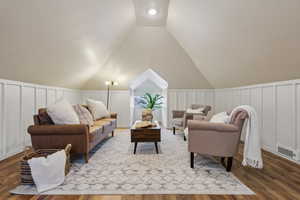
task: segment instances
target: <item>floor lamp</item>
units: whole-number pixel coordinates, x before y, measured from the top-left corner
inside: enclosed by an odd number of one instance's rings
[[[118,82],[114,81],[106,81],[105,83],[107,87],[107,105],[106,103],[107,107],[107,111],[109,109],[109,105],[110,95],[110,87],[115,86],[119,85],[118,84]]]

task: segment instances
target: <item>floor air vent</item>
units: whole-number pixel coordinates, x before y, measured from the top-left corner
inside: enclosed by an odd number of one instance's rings
[[[296,155],[293,151],[280,146],[278,146],[277,149],[279,153],[291,158],[294,159]]]

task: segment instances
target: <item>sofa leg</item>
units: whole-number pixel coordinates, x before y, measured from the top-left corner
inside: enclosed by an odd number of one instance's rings
[[[112,137],[114,137],[114,131],[112,131]]]
[[[194,154],[192,151],[190,154],[190,164],[191,168],[194,168]]]
[[[227,157],[227,164],[226,171],[229,172],[231,171],[233,161],[233,157],[229,157],[228,159]]]
[[[173,129],[173,135],[175,135],[175,131],[176,131],[174,126]]]
[[[84,153],[85,164],[86,163],[88,163],[89,157],[89,153]]]

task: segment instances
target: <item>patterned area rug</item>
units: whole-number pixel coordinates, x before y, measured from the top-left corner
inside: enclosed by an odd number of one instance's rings
[[[42,193],[45,194],[255,194],[237,179],[233,174],[226,172],[222,166],[211,158],[198,155],[195,158],[195,169],[190,168],[189,154],[187,151],[187,142],[183,141],[182,135],[173,135],[169,130],[164,130],[162,134],[162,141],[159,145],[160,154],[156,154],[154,144],[150,143],[139,143],[137,149],[137,154],[133,154],[133,145],[130,141],[130,136],[129,131],[120,131],[113,137],[108,139],[96,148],[88,164],[84,164],[83,160],[76,160],[72,167],[71,171],[65,180],[64,184],[55,189]],[[16,194],[38,194],[34,186],[23,186],[21,185],[10,192]]]

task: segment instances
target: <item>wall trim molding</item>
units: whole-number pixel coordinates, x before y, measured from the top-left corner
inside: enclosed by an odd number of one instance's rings
[[[260,117],[260,128],[262,135],[262,146],[265,150],[293,161],[300,164],[300,156],[299,161],[288,158],[277,152],[276,144],[280,144],[296,152],[300,152],[300,79],[295,80],[281,81],[269,83],[230,88],[218,89],[168,89],[168,121],[171,117],[171,111],[175,109],[184,109],[192,103],[196,103],[209,104],[213,106],[213,113],[231,109],[236,105],[245,104],[249,104],[255,107]],[[72,103],[83,103],[88,98],[92,98],[104,101],[106,100],[106,90],[86,90],[72,89],[34,84],[2,79],[0,79],[0,137],[1,141],[0,154],[0,160],[11,156],[23,150],[25,146],[30,145],[26,136],[23,132],[30,121],[29,116],[32,118],[32,113],[36,113],[39,107],[49,105],[60,98],[65,97]],[[128,127],[130,114],[129,107],[129,103],[130,97],[129,90],[111,90],[111,111],[119,113],[118,124],[122,127]],[[20,145],[15,147],[9,137],[15,137],[20,141]],[[18,104],[15,106],[9,105],[10,99],[15,96],[19,98],[12,102]],[[19,123],[15,128],[10,120],[19,121]],[[14,112],[17,116],[11,114],[8,120],[7,112]],[[287,127],[287,132],[283,133],[281,127]],[[6,130],[17,130],[12,133]],[[28,104],[31,106],[29,109]]]
[[[31,145],[28,139],[29,135],[25,134],[29,124],[33,124],[33,113],[37,113],[39,105],[46,106],[63,97],[67,98],[71,103],[81,103],[81,95],[80,90],[34,84],[8,80],[0,79],[0,126],[0,137],[1,141],[0,152],[0,160],[2,160],[23,151],[26,146]],[[38,93],[38,91],[42,91],[42,93]]]

